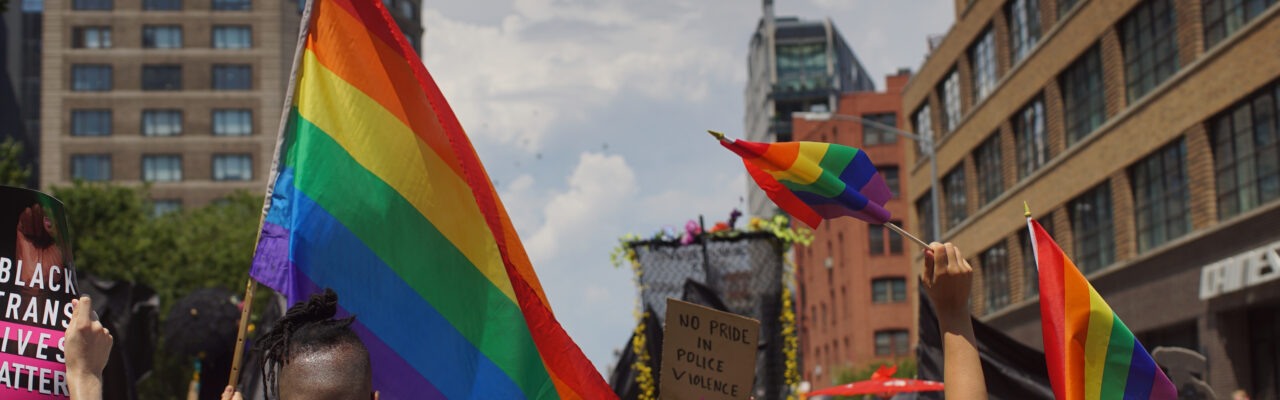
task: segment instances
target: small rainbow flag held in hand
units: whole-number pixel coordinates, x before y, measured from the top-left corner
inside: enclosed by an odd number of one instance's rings
[[[369,350],[374,386],[383,399],[607,399],[617,397],[557,321],[512,224],[464,130],[432,78],[379,0],[310,0],[304,13],[304,39],[298,53],[268,187],[264,218],[250,275],[295,303],[328,287],[339,293],[339,316],[357,314],[352,327]]]
[[[1057,400],[1143,399],[1177,400],[1176,389],[1150,355],[1037,221],[1027,218],[1039,273],[1040,301],[1044,348],[1050,379]]]
[[[762,143],[739,140],[729,141],[722,134],[712,131],[722,145],[741,156],[751,177],[781,209],[815,229],[823,219],[849,216],[878,225],[887,223],[892,215],[883,206],[892,196],[889,188],[866,153],[856,148],[834,144],[814,142],[800,142]]]

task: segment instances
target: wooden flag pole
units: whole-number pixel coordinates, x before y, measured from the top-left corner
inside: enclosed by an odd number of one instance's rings
[[[901,235],[911,239],[922,246],[927,250],[930,245],[917,237],[907,232],[895,224],[891,222],[887,222],[883,225],[894,231]]]
[[[238,328],[238,333],[228,386],[236,387],[240,375],[240,371],[243,360],[244,347],[253,299],[257,283],[253,278],[250,278],[246,286],[246,291],[241,309],[241,315]]]

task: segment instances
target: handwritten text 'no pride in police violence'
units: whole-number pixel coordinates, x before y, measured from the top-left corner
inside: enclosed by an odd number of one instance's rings
[[[720,373],[725,373],[725,360],[716,358],[713,347],[713,341],[702,337],[697,337],[696,349],[691,350],[680,347],[676,348],[678,366],[672,367],[676,380],[685,380],[688,384],[730,396],[737,397],[744,388],[740,388],[738,384],[722,381],[713,376],[704,375],[698,372],[709,371]],[[704,333],[732,342],[739,342],[749,346],[753,346],[753,341],[749,340],[750,329],[733,325],[713,319],[709,319]],[[698,331],[702,326],[701,318],[696,315],[679,315],[679,322],[682,327]],[[681,371],[681,366],[690,370]]]

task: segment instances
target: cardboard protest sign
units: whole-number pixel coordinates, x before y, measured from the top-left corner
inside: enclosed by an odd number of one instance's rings
[[[0,186],[0,308],[0,388],[0,399],[45,399],[68,398],[66,379],[63,336],[72,314],[71,300],[78,296],[71,254],[71,245],[64,207],[60,201],[42,193],[25,189]]]
[[[664,335],[659,394],[661,399],[683,400],[722,399],[750,399],[753,384],[760,323],[755,320],[674,299],[668,298]]]

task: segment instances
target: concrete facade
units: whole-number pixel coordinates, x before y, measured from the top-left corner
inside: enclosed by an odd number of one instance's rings
[[[910,259],[905,239],[893,234],[885,228],[849,218],[841,218],[823,222],[814,232],[814,240],[810,246],[797,246],[795,250],[798,288],[796,305],[799,324],[799,347],[803,379],[810,382],[815,390],[834,385],[841,370],[861,368],[876,360],[888,361],[913,357],[914,346],[906,343],[907,353],[895,354],[897,347],[892,345],[888,354],[876,352],[876,333],[902,332],[913,343],[915,335],[911,310],[915,301],[915,280],[910,278]],[[868,143],[864,141],[865,125],[847,120],[815,121],[793,119],[796,140],[834,143],[862,149],[881,168],[897,168],[904,172],[903,147],[912,143],[897,137],[893,143]],[[904,127],[901,110],[901,90],[911,75],[903,71],[899,75],[887,77],[886,92],[858,92],[842,94],[835,114],[865,117],[872,115],[894,114],[897,127]],[[873,301],[873,282],[879,280],[883,283],[901,279],[904,293],[889,293],[884,301]],[[906,202],[900,197],[894,197],[885,207],[897,218],[908,217]],[[876,243],[872,244],[870,234],[873,229],[881,232]],[[902,219],[898,225],[910,227],[908,219]],[[880,254],[872,254],[871,246],[877,246]],[[899,194],[906,186],[898,183]]]
[[[1243,388],[1258,398],[1276,398],[1280,393],[1275,339],[1280,293],[1274,281],[1261,280],[1229,293],[1201,296],[1201,288],[1210,283],[1207,266],[1279,240],[1280,232],[1270,228],[1280,217],[1280,203],[1266,198],[1236,213],[1223,211],[1220,203],[1237,180],[1255,182],[1253,175],[1233,175],[1231,141],[1214,141],[1231,130],[1214,127],[1247,104],[1273,108],[1280,75],[1280,9],[1273,0],[1251,10],[1225,38],[1210,44],[1205,24],[1215,16],[1203,9],[1218,2],[1193,0],[1165,0],[1172,10],[1175,68],[1146,92],[1130,92],[1129,78],[1144,76],[1125,57],[1135,47],[1126,44],[1125,21],[1157,0],[1081,0],[1060,8],[1057,0],[1039,0],[1040,38],[1026,58],[1018,61],[999,59],[997,87],[984,99],[963,98],[959,127],[947,133],[936,123],[940,105],[936,88],[947,72],[960,65],[962,93],[971,93],[967,49],[989,27],[997,32],[997,47],[1009,48],[1007,0],[957,0],[957,22],[903,92],[903,109],[913,111],[928,103],[933,116],[940,175],[959,167],[967,171],[967,217],[950,227],[944,223],[942,237],[962,247],[976,269],[972,307],[975,314],[1030,346],[1041,347],[1038,301],[1020,243],[1025,227],[1022,202],[1027,202],[1038,221],[1052,223],[1055,240],[1073,259],[1081,256],[1079,220],[1087,213],[1072,202],[1094,188],[1109,187],[1110,233],[1098,235],[1114,249],[1111,259],[1085,272],[1095,287],[1148,350],[1163,345],[1188,347],[1207,355],[1209,367],[1204,378],[1221,397]],[[1164,216],[1184,224],[1186,230],[1143,247],[1144,233],[1138,215],[1152,207],[1142,205],[1139,164],[1171,146],[1185,149],[1175,158],[1180,173],[1164,174],[1183,207]],[[1101,122],[1074,141],[1068,133],[1067,73],[1075,61],[1096,50],[1102,103]],[[1048,161],[1019,179],[1013,123],[1018,112],[1035,99],[1043,99]],[[977,176],[975,149],[993,134],[1002,142],[1001,194],[982,205],[974,195],[980,182],[993,176]],[[919,228],[929,221],[918,212],[931,189],[927,161],[908,151],[910,208]],[[1263,137],[1277,129],[1273,111],[1246,113],[1244,119],[1257,124],[1253,136]],[[982,253],[1002,245],[1008,250],[1005,265],[982,266]],[[1007,293],[1008,304],[988,304],[988,292]],[[1000,274],[985,269],[1002,269],[1008,280],[984,282],[984,276]],[[941,191],[941,219],[947,222],[946,189]],[[1264,140],[1257,157],[1270,157]]]
[[[223,0],[183,1],[179,10],[146,10],[142,0],[112,0],[108,10],[75,10],[72,0],[46,0],[44,6],[40,123],[41,136],[39,176],[42,188],[70,184],[73,178],[72,158],[77,155],[106,155],[110,157],[110,181],[126,184],[143,184],[143,157],[155,155],[181,156],[181,180],[151,182],[152,200],[174,202],[184,207],[198,207],[238,190],[263,192],[268,177],[295,50],[301,15],[300,0],[251,0],[247,10],[214,10],[213,3]],[[422,32],[419,0],[386,0],[382,1],[415,49],[419,49]],[[72,88],[73,65],[110,65],[112,72],[110,91],[77,91]],[[72,117],[73,110],[111,110],[110,134],[99,136],[73,136]],[[251,134],[235,136],[213,135],[214,109],[248,109],[251,117]],[[143,134],[143,110],[180,110],[182,133],[170,136],[147,136]],[[181,67],[181,87],[177,90],[143,90],[144,66],[172,65]],[[217,180],[214,176],[214,158],[221,155],[248,156],[252,172],[250,180]],[[251,71],[248,90],[216,89],[213,84],[214,67],[221,65],[247,65]],[[181,29],[180,48],[144,48],[144,29],[148,26],[175,26]],[[250,48],[214,48],[214,26],[247,26],[250,30]],[[76,28],[101,27],[110,28],[110,45],[104,48],[76,48],[75,41]]]

